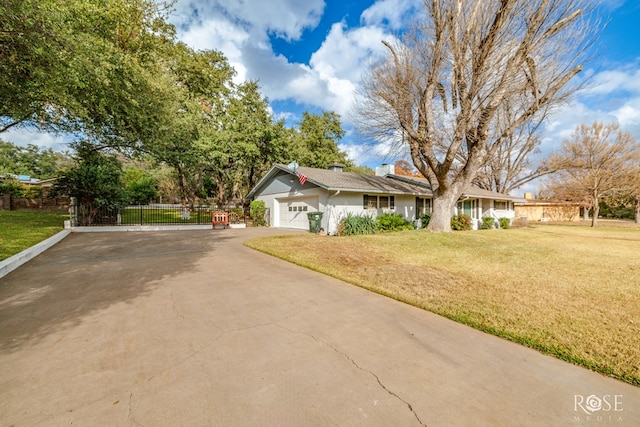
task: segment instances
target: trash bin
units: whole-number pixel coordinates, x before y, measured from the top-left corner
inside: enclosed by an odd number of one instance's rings
[[[309,224],[309,231],[313,233],[317,233],[319,232],[321,228],[321,224],[323,213],[321,212],[310,212],[306,215],[308,216]]]

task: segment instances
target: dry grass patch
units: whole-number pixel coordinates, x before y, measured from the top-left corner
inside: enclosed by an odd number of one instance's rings
[[[426,309],[477,328],[512,340],[640,386],[640,256],[640,228],[589,228],[560,226],[537,226],[521,230],[496,230],[439,234],[416,231],[342,238],[311,235],[259,238],[247,242],[248,246],[357,285]]]

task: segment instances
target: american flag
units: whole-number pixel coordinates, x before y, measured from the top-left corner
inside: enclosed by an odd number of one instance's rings
[[[307,180],[307,176],[306,176],[301,173],[297,171],[295,171],[295,172],[298,177],[299,181],[301,185],[304,185]]]

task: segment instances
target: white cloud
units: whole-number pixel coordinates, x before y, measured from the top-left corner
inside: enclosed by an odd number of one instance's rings
[[[258,80],[263,92],[271,101],[293,99],[299,104],[306,104],[334,111],[346,117],[350,112],[354,94],[362,73],[371,61],[384,49],[381,40],[393,38],[380,25],[399,25],[405,11],[416,0],[384,0],[376,3],[363,14],[362,21],[370,25],[348,30],[342,22],[335,23],[318,50],[312,54],[309,64],[291,63],[284,56],[276,55],[268,42],[271,33],[288,40],[299,39],[305,28],[314,28],[320,20],[324,5],[322,0],[299,2],[295,0],[275,0],[270,2],[218,0],[210,4],[203,2],[178,2],[176,15],[173,19],[179,29],[179,38],[196,49],[217,49],[223,52],[237,72],[235,81]],[[388,19],[383,19],[386,12],[390,14]]]
[[[388,144],[381,142],[375,143],[362,143],[358,144],[350,143],[339,144],[338,148],[346,153],[349,158],[359,165],[366,165],[375,169],[375,166],[385,162],[394,162],[397,157],[403,157],[397,155],[398,153],[391,152]]]
[[[68,150],[68,145],[71,141],[70,137],[68,137],[41,132],[33,128],[13,128],[0,134],[0,139],[21,146],[26,146],[30,144],[34,145],[42,149],[52,149],[55,151],[64,151]]]
[[[361,14],[361,20],[364,25],[387,26],[394,30],[399,30],[403,28],[407,22],[409,12],[419,7],[421,2],[417,0],[379,0]]]
[[[207,22],[211,21],[214,17],[218,20],[227,20],[235,26],[245,28],[251,35],[262,37],[269,32],[287,40],[295,40],[299,38],[305,28],[314,28],[318,23],[322,15],[325,5],[324,0],[307,0],[303,1],[293,0],[216,0],[212,1],[196,0],[179,0],[175,6],[175,12],[171,19],[181,31],[188,28],[199,27],[207,27]]]
[[[356,89],[361,79],[362,74],[368,67],[370,61],[380,56],[384,48],[380,40],[391,38],[382,29],[375,27],[364,27],[348,30],[343,23],[335,23],[321,46],[311,57],[310,64],[312,69],[322,81],[326,82],[327,92],[321,107],[335,111],[345,117],[350,113]]]
[[[320,20],[325,5],[323,0],[307,0],[303,1],[293,0],[225,0],[220,2],[228,14],[235,17],[241,17],[261,32],[273,33],[282,38],[289,40],[298,40],[305,28],[314,28]]]
[[[223,53],[227,58],[231,66],[235,69],[237,74],[234,79],[237,83],[242,82],[247,80],[247,70],[242,60],[242,46],[252,37],[244,28],[226,20],[214,19],[208,19],[200,25],[194,26],[183,32],[180,37],[183,42],[189,46],[197,50],[215,49]]]
[[[640,64],[635,64],[618,69],[604,70],[591,76],[590,85],[585,91],[579,94],[575,102],[570,105],[557,110],[549,120],[546,127],[546,137],[543,143],[543,153],[558,145],[566,138],[581,124],[590,124],[596,121],[603,122],[617,122],[623,130],[630,132],[636,139],[640,140]]]
[[[624,68],[626,69],[606,70],[593,75],[588,83],[588,87],[585,92],[590,95],[609,95],[614,93],[627,92],[640,94],[640,68]]]

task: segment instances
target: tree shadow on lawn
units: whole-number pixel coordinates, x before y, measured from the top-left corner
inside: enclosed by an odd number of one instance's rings
[[[192,270],[198,261],[223,246],[230,237],[217,231],[200,231],[89,233],[72,234],[52,248],[0,280],[0,352],[7,353],[20,349],[23,345],[32,345],[60,329],[80,324],[87,315],[120,302],[125,302],[149,294],[166,279]]]

